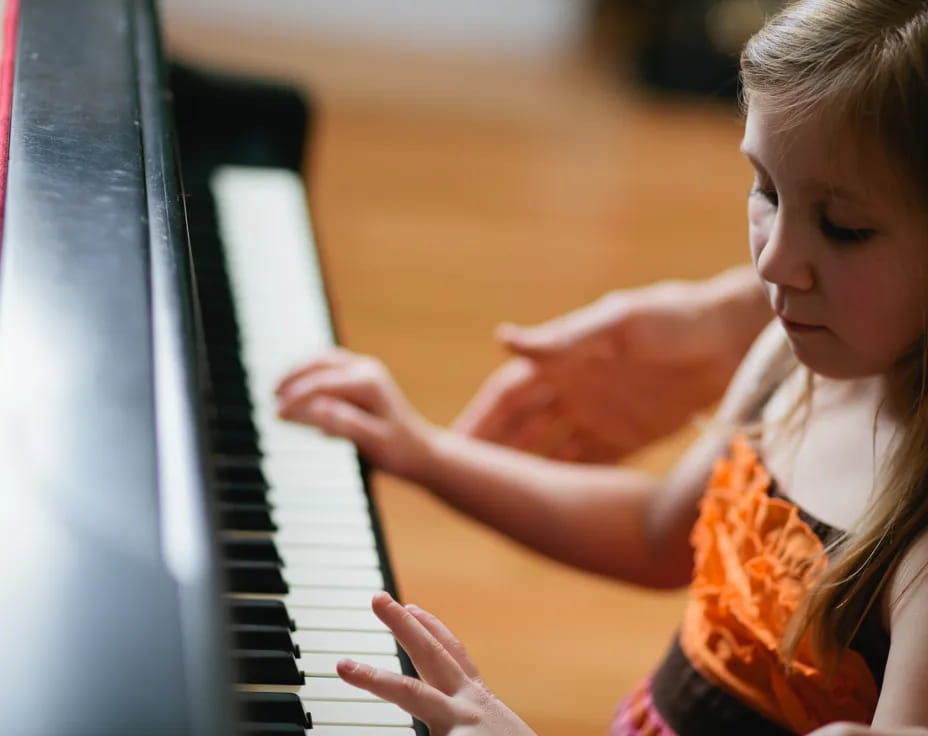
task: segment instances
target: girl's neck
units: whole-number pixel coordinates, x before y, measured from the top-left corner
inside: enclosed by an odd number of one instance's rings
[[[794,371],[778,388],[763,411],[762,452],[768,468],[786,495],[814,516],[837,528],[846,529],[858,519],[878,486],[882,463],[891,447],[898,424],[884,408],[886,380],[881,375],[851,379],[833,379],[813,374],[811,396],[807,395],[809,375],[805,370]],[[806,402],[796,411],[791,412],[798,402]]]

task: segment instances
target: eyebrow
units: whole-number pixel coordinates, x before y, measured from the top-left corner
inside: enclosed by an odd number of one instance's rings
[[[857,202],[866,202],[868,198],[859,193],[840,184],[836,184],[817,180],[811,182],[806,184],[809,188],[817,188],[827,190],[831,195],[841,199]],[[756,168],[766,173],[766,169],[760,162],[748,149],[742,140],[739,150],[752,164]]]

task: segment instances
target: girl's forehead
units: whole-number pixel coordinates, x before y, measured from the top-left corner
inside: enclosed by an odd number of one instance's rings
[[[898,170],[886,152],[872,136],[847,123],[843,124],[827,114],[805,114],[799,121],[772,106],[752,103],[748,107],[741,149],[753,163],[775,178],[780,186],[790,183],[799,186],[849,194],[868,199],[878,192],[892,192],[894,197],[908,193]]]
[[[756,159],[767,159],[771,165],[780,159],[793,159],[792,164],[805,163],[812,167],[823,160],[859,163],[864,142],[863,137],[853,134],[849,127],[838,124],[821,114],[805,114],[800,118],[770,106],[751,104],[748,108],[745,123],[742,150]]]

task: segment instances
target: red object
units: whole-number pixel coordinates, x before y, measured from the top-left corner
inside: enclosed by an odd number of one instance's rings
[[[20,0],[7,0],[3,28],[3,43],[2,66],[0,66],[0,254],[2,254],[2,243],[9,155],[9,144],[12,100],[13,78]]]

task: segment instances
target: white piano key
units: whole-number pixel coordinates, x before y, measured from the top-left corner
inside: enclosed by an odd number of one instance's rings
[[[294,483],[304,479],[307,474],[334,477],[348,477],[359,472],[356,468],[333,461],[322,462],[307,455],[289,458],[277,457],[272,455],[263,457],[262,464],[262,470],[270,482],[287,482]]]
[[[349,588],[374,589],[383,588],[384,580],[379,570],[362,568],[331,568],[296,566],[287,566],[283,571],[283,576],[290,586],[325,586],[335,588]]]
[[[298,629],[317,629],[334,631],[343,630],[385,632],[389,631],[385,624],[370,610],[356,609],[304,607],[289,606],[288,611],[292,617]]]
[[[287,463],[290,467],[285,468],[271,459],[265,458],[262,463],[261,470],[269,485],[276,487],[297,489],[302,487],[327,483],[335,483],[341,481],[349,471],[340,470],[341,476],[323,467],[314,466],[310,463],[300,469],[294,464]]]
[[[341,458],[324,458],[325,450],[316,448],[309,449],[292,446],[288,449],[289,440],[278,445],[262,438],[262,447],[265,454],[263,466],[266,471],[270,467],[269,472],[277,472],[283,477],[291,477],[298,476],[310,469],[314,474],[336,479],[341,479],[346,482],[360,478],[360,466],[356,466]]]
[[[339,701],[351,701],[384,702],[382,699],[366,691],[351,685],[337,677],[308,676],[304,685],[300,688],[299,695],[303,699]]]
[[[300,587],[295,586],[284,596],[278,596],[287,606],[300,607],[341,608],[370,609],[372,597],[380,590],[378,589],[342,588]]]
[[[287,685],[259,684],[239,684],[235,689],[240,692],[277,693],[293,693],[302,699],[345,701],[385,702],[382,699],[364,690],[355,687],[342,680],[338,676],[324,675],[311,675],[307,674],[303,686]]]
[[[328,464],[332,466],[343,466],[350,469],[357,467],[358,463],[353,446],[344,446],[341,442],[335,443],[323,442],[315,435],[301,431],[301,426],[288,423],[278,417],[276,404],[268,409],[263,409],[259,403],[255,412],[251,417],[260,431],[262,440],[271,448],[278,447],[281,451],[292,450],[303,456],[311,457],[321,464]]]
[[[298,644],[302,652],[308,653],[323,652],[350,654],[382,654],[387,655],[396,654],[397,650],[395,640],[389,632],[334,631],[307,629],[299,629],[291,635],[294,643]]]
[[[379,569],[379,560],[375,548],[334,548],[322,546],[296,546],[277,544],[276,546],[285,566],[308,566]]]
[[[348,655],[326,652],[305,652],[297,661],[300,669],[308,676],[322,676],[337,677],[336,668],[337,663]],[[353,660],[395,673],[402,673],[400,659],[395,655],[366,654],[350,655]]]
[[[284,601],[298,628],[294,638],[301,647],[300,667],[311,677],[299,693],[313,716],[316,736],[414,736],[411,718],[398,708],[348,686],[334,676],[336,662],[350,652],[355,659],[399,673],[401,669],[393,636],[370,611],[371,597],[384,586],[356,449],[346,440],[328,437],[314,429],[281,421],[274,390],[280,379],[307,359],[332,346],[334,342],[301,181],[293,172],[230,167],[217,172],[212,183],[241,337],[241,360],[248,374],[255,424],[264,456],[260,467],[271,488],[267,495],[280,531],[272,536],[285,562],[284,574],[293,586],[287,596],[260,596]],[[267,535],[247,534],[243,538],[263,538]]]
[[[345,725],[320,725],[315,727],[312,731],[307,733],[307,736],[416,736],[414,729],[410,727],[393,727]]]
[[[370,528],[371,524],[369,512],[365,509],[346,509],[328,506],[318,506],[314,508],[303,508],[291,506],[285,509],[274,509],[272,515],[279,526],[289,526],[298,527],[302,525],[310,526],[339,527],[356,527],[364,529]]]
[[[366,702],[353,702],[318,700],[302,698],[305,707],[311,713],[314,724],[327,725],[334,725],[338,724],[357,726],[372,725],[385,726],[412,726],[412,717],[393,703],[381,702],[374,703]]]
[[[301,478],[290,478],[285,485],[276,484],[269,479],[269,489],[277,491],[290,493],[307,492],[315,490],[329,492],[357,494],[366,498],[366,493],[360,475],[353,472],[348,473],[340,472],[328,472],[318,469],[309,476]]]
[[[326,545],[334,548],[339,547],[353,548],[351,547],[371,548],[375,546],[375,542],[372,530],[368,528],[352,527],[336,527],[320,528],[307,525],[286,525],[278,530],[274,537],[284,545],[305,546]]]
[[[339,488],[327,487],[329,488],[295,489],[290,490],[270,489],[266,494],[267,501],[283,513],[291,509],[334,508],[339,509],[352,509],[368,513],[369,505],[365,496],[352,490],[346,490]]]
[[[267,492],[263,498],[273,507],[275,515],[286,521],[286,514],[291,510],[301,511],[317,509],[321,510],[325,509],[349,511],[369,514],[369,506],[363,497],[359,497],[351,493],[326,493],[320,490],[315,490],[308,492]]]

